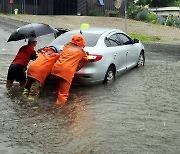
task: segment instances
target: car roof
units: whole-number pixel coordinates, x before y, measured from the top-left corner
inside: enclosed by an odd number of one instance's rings
[[[117,30],[123,33],[125,32],[122,31],[117,29],[107,28],[102,28],[96,27],[94,28],[95,27],[91,28],[83,29],[81,30],[83,34],[83,32],[88,33],[92,33],[101,35],[102,34],[106,32],[110,32],[117,31]],[[72,30],[67,33],[79,33],[80,31],[80,29],[74,29],[76,30]]]

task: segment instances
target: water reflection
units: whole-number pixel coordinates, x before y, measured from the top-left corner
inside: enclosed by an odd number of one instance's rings
[[[115,82],[109,85],[98,84],[94,86],[71,86],[70,94],[67,105],[63,108],[53,108],[56,98],[56,85],[52,80],[47,82],[44,87],[42,96],[38,101],[38,105],[34,107],[23,106],[18,103],[21,101],[21,93],[17,82],[10,94],[6,92],[5,86],[7,69],[12,58],[11,56],[4,55],[0,57],[1,70],[0,81],[0,103],[1,101],[0,110],[1,114],[0,121],[0,149],[4,149],[4,153],[10,153],[9,151],[16,150],[20,153],[69,153],[134,153],[134,151],[152,153],[167,153],[163,149],[168,149],[169,153],[178,153],[178,146],[179,122],[179,86],[177,86],[179,82],[179,63],[175,63],[173,56],[163,56],[159,53],[153,52],[149,52],[145,67],[140,69],[133,69],[117,78]],[[177,54],[175,60],[180,56]]]

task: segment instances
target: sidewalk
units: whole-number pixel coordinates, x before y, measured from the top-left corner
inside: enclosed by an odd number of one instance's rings
[[[105,27],[121,29],[121,30],[125,31],[125,23],[123,18],[107,17],[103,17],[83,16],[54,16],[34,15],[14,15],[10,16],[2,15],[5,17],[13,19],[20,20],[26,22],[33,22],[44,23],[49,24],[57,28],[64,28],[73,29],[80,28],[81,23],[87,23],[92,27]],[[128,33],[132,33],[150,36],[153,36],[161,38],[165,41],[173,41],[180,42],[180,29],[178,28],[170,27],[161,25],[157,25],[138,21],[128,19],[127,22],[127,29]]]

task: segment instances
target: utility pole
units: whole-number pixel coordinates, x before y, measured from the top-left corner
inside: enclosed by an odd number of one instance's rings
[[[21,13],[24,14],[25,14],[26,5],[25,0],[21,0],[21,11],[22,9]]]
[[[24,1],[24,15],[26,11],[25,12],[26,9],[26,5],[25,0]]]
[[[127,33],[127,0],[124,0],[124,4],[125,12],[125,33]]]
[[[34,9],[33,14],[36,14],[36,6],[35,3],[36,5],[36,0],[34,0]]]
[[[34,14],[37,15],[37,0],[34,0]]]
[[[21,12],[23,15],[24,11],[24,5],[23,0],[21,0]]]
[[[121,5],[124,7],[124,14],[125,26],[124,24],[125,28],[125,30],[124,30],[126,34],[127,32],[127,0],[115,0],[114,3],[114,5],[116,9],[120,9]],[[124,6],[123,4],[124,2]]]
[[[35,0],[36,2],[36,16],[37,14],[37,1],[39,0]]]

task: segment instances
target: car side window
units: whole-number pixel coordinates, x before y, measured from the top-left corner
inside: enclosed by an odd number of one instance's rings
[[[118,33],[117,35],[123,45],[126,45],[131,44],[132,40],[127,36],[121,33]]]
[[[106,37],[104,41],[107,47],[110,47],[111,46],[110,42]]]
[[[119,40],[116,34],[112,34],[114,35],[109,36],[111,37],[105,38],[105,43],[107,47],[117,46],[121,45],[120,44]]]

